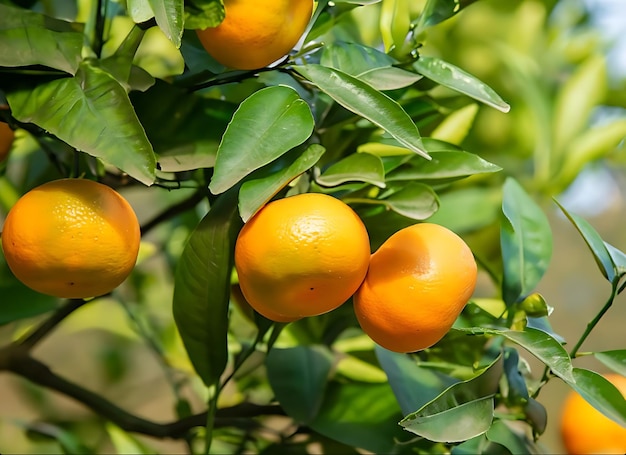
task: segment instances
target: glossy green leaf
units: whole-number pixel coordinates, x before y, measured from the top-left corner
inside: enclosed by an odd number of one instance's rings
[[[590,404],[596,409],[622,426],[626,426],[626,401],[621,393],[617,388],[601,375],[593,371],[579,368],[573,368],[573,375],[574,380],[567,383],[577,392]]]
[[[521,346],[527,350],[551,369],[554,374],[569,383],[574,381],[572,373],[572,362],[567,352],[559,342],[549,334],[537,329],[526,327],[525,331],[504,330],[500,330],[481,328],[457,329],[474,333],[483,333],[503,336]]]
[[[317,416],[309,425],[315,431],[340,442],[376,453],[393,453],[396,446],[396,440],[401,441],[407,439],[397,422],[403,417],[389,384],[356,383],[341,383],[332,382],[328,386],[322,406]]]
[[[502,210],[503,214],[500,235],[503,263],[503,275],[502,292],[504,301],[509,305],[513,304],[521,297],[525,297],[533,291],[543,276],[551,259],[553,242],[550,226],[544,213],[513,178],[509,178],[505,181],[503,192]]]
[[[132,20],[136,23],[140,23],[145,22],[155,16],[150,3],[150,0],[126,0],[127,11]]]
[[[431,157],[430,161],[412,159],[386,176],[386,181],[418,180],[423,182],[434,183],[448,182],[477,174],[499,172],[501,168],[483,159],[476,155],[463,151],[452,151],[440,152],[428,151]]]
[[[597,231],[592,227],[590,223],[583,218],[575,214],[569,212],[557,201],[555,201],[559,207],[581,235],[593,255],[597,265],[603,275],[609,282],[613,282],[617,275],[616,266],[611,255],[608,250],[604,242]]]
[[[503,360],[499,356],[497,359],[471,379],[454,384],[448,388],[436,398],[402,420],[400,424],[407,430],[432,441],[443,442],[457,442],[464,441],[484,433],[490,428],[493,419],[494,403],[493,397],[498,389],[498,383],[503,371]]]
[[[415,34],[421,33],[424,29],[437,24],[453,16],[467,6],[475,2],[477,0],[428,0],[417,22]]]
[[[222,0],[188,0],[184,2],[185,4],[185,28],[192,29],[204,29],[210,27],[217,27],[225,17],[224,5]]]
[[[430,186],[415,182],[410,182],[401,189],[385,199],[377,200],[381,203],[400,215],[416,220],[422,220],[426,219],[436,212],[439,206],[439,202],[436,194]]]
[[[173,311],[174,319],[188,355],[197,373],[207,386],[216,385],[225,368],[228,358],[227,343],[228,321],[228,309],[230,294],[230,280],[233,261],[232,257],[236,236],[241,224],[238,216],[236,203],[237,191],[233,189],[219,197],[191,235],[180,258],[176,269],[173,302]]]
[[[356,43],[336,42],[325,46],[320,62],[324,66],[336,69],[355,77],[379,90],[393,90],[409,86],[421,79],[421,75],[393,66],[396,62],[392,57],[376,49]]]
[[[145,92],[132,92],[130,97],[136,112],[156,152],[160,169],[166,172],[174,172],[213,167],[220,140],[236,108],[235,104],[225,101],[204,98],[158,80],[155,85]],[[158,103],[152,102],[156,98]]]
[[[270,351],[265,362],[267,370],[268,379],[277,400],[289,415],[300,423],[306,424],[312,421],[318,413],[322,404],[326,387],[333,362],[333,355],[325,346],[297,346],[283,349],[275,348]]]
[[[357,77],[366,72],[379,68],[390,67],[397,61],[385,53],[374,48],[357,43],[349,42],[337,41],[324,46],[322,55],[320,60],[320,64],[326,67],[335,69],[352,76]]]
[[[6,94],[13,114],[19,121],[38,125],[77,149],[99,158],[105,162],[117,167],[147,185],[153,183],[155,176],[156,159],[152,147],[123,87],[107,72],[86,62],[81,64],[76,76],[54,80],[39,85],[32,89],[21,89]]]
[[[0,42],[5,43],[0,54],[0,66],[13,67],[40,65],[60,70],[74,75],[79,67],[84,36],[78,25],[67,22],[30,11],[0,4]]]
[[[343,183],[354,181],[370,183],[381,188],[385,188],[385,178],[383,165],[381,159],[374,155],[366,153],[354,153],[333,164],[321,173],[316,179],[317,183],[321,185],[330,187],[339,185]]]
[[[271,162],[289,150],[301,144],[310,136],[314,126],[314,121],[308,105],[298,95],[294,89],[284,86],[274,86],[259,90],[243,101],[234,114],[224,134],[217,153],[215,172],[209,187],[214,194],[222,193],[253,171]]]
[[[375,350],[378,361],[386,374],[390,385],[403,412],[406,415],[421,407],[438,396],[447,386],[451,385],[430,369],[420,367],[409,355],[389,351],[377,345]]]
[[[413,65],[416,71],[431,80],[439,84],[464,94],[505,113],[510,110],[510,106],[492,89],[487,85],[470,74],[455,66],[438,58],[421,56]]]
[[[248,221],[256,212],[260,208],[296,177],[312,167],[320,158],[326,150],[320,144],[313,144],[303,151],[299,148],[295,148],[275,161],[249,175],[242,185],[239,194],[239,213],[244,222]]]
[[[342,106],[368,120],[386,131],[396,139],[401,144],[416,153],[428,158],[428,155],[423,146],[420,135],[416,126],[410,117],[399,104],[384,94],[356,78],[338,70],[318,65],[313,64],[304,66],[298,66],[293,69],[312,82],[321,90]]]
[[[593,354],[595,358],[614,371],[626,377],[626,349],[621,349],[619,350],[615,350],[599,352],[596,352]]]
[[[164,34],[177,48],[180,47],[184,26],[184,0],[148,0],[149,2],[158,26]]]

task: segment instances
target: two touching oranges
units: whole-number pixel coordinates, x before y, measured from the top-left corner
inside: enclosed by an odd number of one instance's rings
[[[342,201],[328,195],[311,193],[289,197],[269,203],[244,225],[236,242],[235,263],[243,296],[255,310],[269,319],[279,322],[287,322],[328,312],[338,307],[354,295],[354,310],[362,329],[378,344],[392,351],[411,352],[427,348],[439,341],[449,330],[471,296],[476,283],[477,267],[470,249],[461,238],[446,228],[430,223],[417,224],[399,231],[391,237],[371,256],[368,232],[356,213]]]

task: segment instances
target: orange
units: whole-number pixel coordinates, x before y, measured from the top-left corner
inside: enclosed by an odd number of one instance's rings
[[[626,428],[605,416],[594,408],[576,392],[572,390],[567,396],[563,406],[560,427],[562,440],[569,454],[626,454]],[[626,377],[612,373],[603,376],[608,380],[626,397]]]
[[[306,28],[311,18],[314,0],[224,0],[225,18],[218,26],[197,30],[197,35],[207,52],[216,60],[223,65],[234,69],[251,70],[264,67],[276,61],[287,54],[299,40]]]
[[[245,224],[237,239],[235,249],[235,264],[242,293],[250,305],[258,312],[269,319],[281,322],[322,314],[335,309],[352,296],[363,280],[367,271],[370,254],[369,238],[364,225],[356,213],[342,201],[327,195],[316,193],[308,193],[277,200],[266,205]]]
[[[7,157],[13,143],[15,134],[8,124],[0,121],[0,162],[4,161]]]
[[[86,298],[106,294],[124,281],[135,265],[140,242],[140,228],[134,211],[124,198],[108,186],[93,181],[81,179],[63,179],[49,182],[33,189],[21,197],[7,215],[2,234],[2,246],[7,264],[17,278],[27,286],[41,293],[63,298]]]
[[[371,257],[369,270],[363,283],[355,295],[354,308],[359,323],[366,334],[382,347],[395,352],[413,352],[427,348],[438,342],[449,330],[473,293],[477,277],[477,267],[471,250],[461,238],[447,228],[432,223],[422,223],[405,228],[390,236]]]

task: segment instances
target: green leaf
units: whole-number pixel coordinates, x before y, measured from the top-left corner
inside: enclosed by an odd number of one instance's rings
[[[422,407],[430,401],[436,398],[450,383],[429,369],[420,367],[410,356],[393,352],[376,345],[375,350],[377,358],[387,376],[389,383],[404,414],[406,415]]]
[[[558,171],[559,187],[564,188],[577,177],[585,165],[608,155],[616,149],[626,136],[626,119],[619,119],[606,124],[584,129],[569,145],[563,155],[563,161]]]
[[[493,419],[494,401],[493,397],[498,389],[498,383],[503,371],[502,356],[497,359],[471,379],[454,384],[448,388],[436,398],[402,420],[400,424],[407,430],[432,441],[441,442],[457,442],[464,441],[484,433],[490,428]]]
[[[332,382],[328,386],[322,406],[317,416],[308,426],[315,431],[345,444],[377,453],[393,453],[396,446],[396,440],[403,440],[403,432],[397,423],[402,417],[401,413],[395,398],[388,384],[356,383],[341,383]]]
[[[525,297],[533,291],[543,276],[548,266],[552,252],[552,236],[549,223],[544,213],[513,178],[507,178],[504,185],[502,207],[503,216],[500,234],[504,273],[502,287],[503,298],[507,305],[513,304],[521,297]]]
[[[596,352],[593,354],[595,358],[614,371],[626,377],[626,350],[614,350],[610,351]]]
[[[146,185],[153,183],[155,176],[156,159],[152,147],[123,87],[108,73],[87,62],[81,64],[76,76],[54,80],[39,85],[34,88],[23,88],[6,94],[14,116],[21,122],[33,123],[50,132],[73,147],[101,159],[105,162],[117,167]]]
[[[0,55],[0,66],[11,67],[17,67],[35,65],[41,65],[60,70],[71,74],[75,74],[82,58],[81,53],[84,37],[81,29],[77,25],[23,9],[16,8],[0,4],[0,42],[6,43]]]
[[[395,212],[408,218],[416,220],[422,220],[426,219],[436,212],[439,206],[439,202],[436,194],[430,186],[415,182],[410,182],[401,189],[385,199],[376,200]]]
[[[184,249],[175,272],[175,282],[173,300],[173,311],[174,319],[188,355],[197,373],[207,386],[216,385],[226,366],[228,357],[227,344],[228,320],[228,309],[230,294],[230,281],[235,239],[241,223],[237,215],[236,188],[217,198],[209,211],[191,235]]]
[[[140,120],[156,152],[160,169],[166,172],[176,172],[213,167],[220,140],[236,108],[235,104],[225,101],[205,98],[158,80],[155,85],[145,92],[132,92],[130,97]],[[159,102],[155,103],[156,98]]]
[[[222,22],[225,16],[224,6],[222,0],[187,0],[185,3],[185,28],[194,30],[197,29],[204,29],[210,27],[216,27]]]
[[[3,269],[5,266],[0,258],[0,294],[2,297],[2,303],[0,309],[0,326],[9,323],[23,319],[32,317],[52,311],[58,308],[58,299],[31,290],[24,285],[12,276],[6,277]],[[6,275],[10,273],[7,266]],[[28,302],[27,306],[23,302]]]
[[[314,126],[314,120],[308,105],[298,95],[294,89],[284,86],[274,86],[259,90],[243,101],[235,113],[224,134],[217,153],[215,172],[209,187],[215,195],[227,190],[253,171],[271,162],[292,148],[301,144],[310,136]]]
[[[475,2],[477,0],[428,0],[417,22],[415,33],[417,35],[427,28],[437,24],[453,16],[467,6]]]
[[[516,404],[523,404],[530,399],[526,383],[519,369],[519,354],[516,349],[509,347],[505,347],[504,354],[504,372],[508,385],[508,395],[507,397],[510,402]]]
[[[410,8],[408,0],[382,0],[380,19],[380,28],[383,41],[386,52],[398,51],[398,53],[402,53],[403,47],[410,28]]]
[[[150,3],[150,0],[126,0],[126,8],[129,15],[135,23],[140,23],[145,22],[155,16]]]
[[[597,265],[605,278],[612,283],[617,275],[617,268],[604,242],[596,230],[583,218],[567,211],[559,202],[555,200],[556,203],[566,216],[572,223],[581,235],[593,255]]]
[[[316,179],[317,183],[321,185],[330,187],[339,185],[343,183],[356,181],[369,183],[381,188],[385,188],[385,178],[382,160],[377,156],[367,153],[354,153],[333,164],[329,167],[320,175]]]
[[[508,449],[511,454],[517,454],[522,455],[540,453],[539,449],[532,443],[530,439],[520,434],[509,427],[506,423],[501,420],[495,420],[492,425],[486,433],[487,439],[500,445]]]
[[[277,348],[272,349],[267,356],[266,361],[268,380],[277,399],[288,415],[300,423],[307,424],[313,420],[319,412],[333,362],[333,355],[325,346],[297,346],[292,348],[281,349]]]
[[[567,146],[575,140],[576,135],[587,129],[590,116],[593,109],[604,100],[607,88],[607,74],[606,61],[604,55],[593,55],[577,66],[575,71],[566,81],[556,99],[554,117],[554,138],[553,149],[558,154],[563,154]],[[579,96],[582,92],[586,96]]]
[[[524,331],[505,330],[501,330],[482,328],[457,329],[457,330],[475,333],[483,333],[503,336],[521,346],[527,350],[551,369],[554,374],[569,383],[574,381],[572,373],[572,365],[571,360],[567,352],[559,342],[549,334],[537,329],[527,327]]]
[[[166,37],[178,48],[180,47],[184,26],[184,0],[148,0],[155,17],[157,24]]]
[[[442,152],[428,151],[431,157],[430,161],[412,159],[390,173],[386,177],[386,181],[400,181],[407,180],[411,181],[416,180],[431,183],[445,183],[460,179],[477,174],[499,172],[501,168],[483,159],[476,155],[463,151],[448,151]]]
[[[509,111],[510,107],[507,103],[503,101],[497,93],[487,85],[473,76],[461,69],[449,63],[434,57],[429,57],[421,56],[413,65],[416,71],[431,80],[439,84],[464,94],[505,113]]]
[[[574,367],[573,372],[574,381],[567,382],[571,387],[583,397],[586,401],[603,414],[623,426],[626,426],[626,401],[620,391],[611,383],[601,375],[593,371]]]
[[[616,274],[620,277],[626,275],[626,255],[625,253],[606,242],[603,243],[607,249],[615,267]]]
[[[478,105],[475,103],[471,103],[457,110],[446,116],[432,132],[430,137],[456,144],[460,144],[468,134],[474,122],[475,117],[478,112]]]
[[[357,43],[349,42],[337,41],[324,46],[320,62],[320,64],[326,67],[335,69],[352,76],[357,77],[366,72],[379,68],[390,67],[397,61],[385,53],[374,48]]]
[[[309,169],[318,161],[325,151],[325,148],[318,144],[311,144],[303,153],[299,147],[288,152],[275,161],[249,175],[242,185],[239,195],[239,210],[241,218],[246,222],[265,204],[284,187],[299,175]]]
[[[356,78],[341,71],[314,64],[303,66],[298,66],[293,69],[312,82],[321,90],[343,107],[368,120],[386,131],[395,138],[398,142],[412,151],[429,159],[428,154],[425,150],[416,126],[411,118],[399,104],[384,94]]]
[[[355,77],[379,90],[394,90],[409,86],[421,79],[422,75],[392,66],[397,62],[392,57],[376,49],[356,43],[336,42],[325,46],[320,61],[321,65],[338,70]]]

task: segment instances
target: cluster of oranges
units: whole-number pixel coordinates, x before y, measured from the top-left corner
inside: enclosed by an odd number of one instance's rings
[[[392,351],[409,352],[424,349],[439,341],[450,328],[472,294],[476,281],[477,267],[469,247],[453,232],[437,224],[421,223],[401,230],[392,236],[371,256],[367,230],[357,214],[345,203],[331,196],[317,193],[306,193],[273,201],[261,208],[242,228],[235,246],[235,262],[242,294],[251,307],[272,321],[287,322],[332,311],[354,296],[354,308],[361,327],[377,343]],[[2,246],[7,264],[19,280],[36,291],[63,298],[85,298],[105,294],[119,285],[130,273],[136,261],[140,240],[140,228],[134,212],[126,200],[108,186],[87,179],[62,179],[43,184],[22,196],[7,215],[2,234]]]
[[[266,205],[245,224],[238,237],[235,248],[235,263],[243,296],[255,310],[269,319],[279,322],[288,322],[329,312],[354,296],[354,311],[363,330],[379,345],[396,352],[412,352],[432,346],[447,333],[471,296],[476,283],[477,267],[470,249],[461,238],[447,228],[431,223],[416,224],[395,233],[372,255],[367,231],[357,214],[343,202],[331,196],[317,193],[307,193],[274,201]]]

